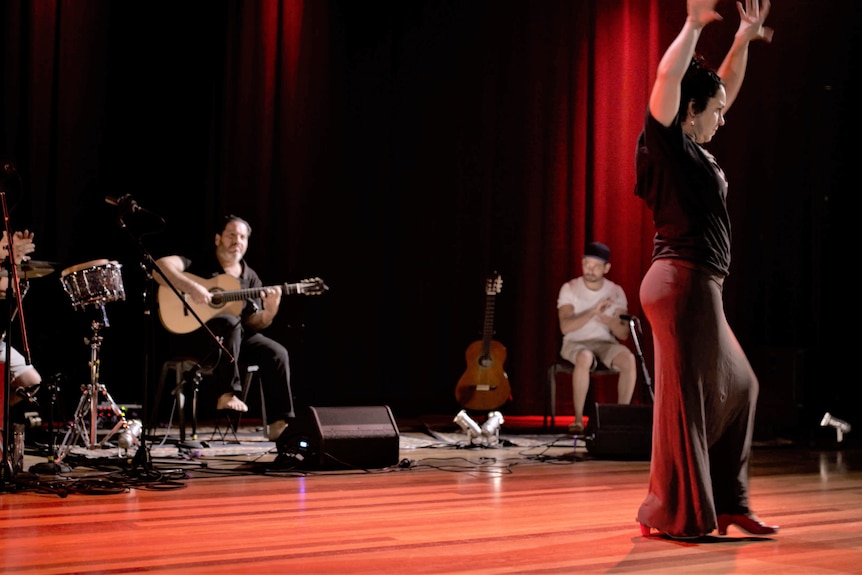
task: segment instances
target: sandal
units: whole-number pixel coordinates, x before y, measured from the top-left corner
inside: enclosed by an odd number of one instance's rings
[[[582,435],[585,429],[583,424],[577,423],[573,423],[568,426],[568,433],[575,435]]]

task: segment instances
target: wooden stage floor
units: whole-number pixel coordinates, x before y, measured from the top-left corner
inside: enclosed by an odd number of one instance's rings
[[[817,574],[862,573],[862,453],[847,442],[818,448],[782,443],[756,446],[752,457],[752,505],[761,518],[782,528],[774,537],[751,537],[732,527],[727,536],[682,542],[641,536],[634,516],[647,487],[649,461],[595,456],[563,432],[504,425],[497,445],[467,447],[462,433],[437,419],[433,424],[399,421],[397,463],[368,470],[292,469],[276,466],[278,448],[253,428],[240,429],[237,444],[208,439],[212,428],[201,428],[207,439],[199,448],[180,448],[167,436],[149,438],[145,458],[113,448],[72,450],[68,473],[29,473],[30,465],[47,462],[45,455],[27,454],[23,471],[14,475],[1,494],[0,567],[3,573],[50,575],[141,573],[192,574],[247,573],[542,574],[546,573],[741,574]]]

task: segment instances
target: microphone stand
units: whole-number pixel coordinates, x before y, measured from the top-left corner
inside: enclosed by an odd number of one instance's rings
[[[153,286],[156,282],[152,273],[158,272],[166,284],[180,300],[185,308],[197,321],[217,344],[230,361],[234,363],[235,359],[223,344],[221,338],[217,337],[188,303],[181,293],[166,275],[162,273],[152,256],[140,240],[143,234],[135,239],[139,250],[141,259],[139,264],[146,277],[146,287],[143,295],[144,311],[146,318],[144,327],[146,342],[145,346],[143,400],[142,405],[143,421],[149,421],[148,414],[148,385],[150,369],[150,363],[154,360],[151,353],[154,315],[154,302],[153,297],[155,290]],[[132,460],[131,469],[133,473],[139,470],[145,476],[154,476],[154,472],[149,450],[146,444],[146,434],[142,433],[140,444]],[[129,232],[130,236],[134,237],[127,227],[123,218],[128,212],[146,211],[135,202],[131,195],[127,194],[118,200],[106,197],[106,203],[120,206],[120,214],[118,218],[119,227]],[[178,408],[183,408],[178,399]],[[161,217],[157,216],[163,222]]]
[[[2,395],[3,400],[2,427],[2,445],[0,449],[2,453],[2,462],[0,462],[0,491],[5,492],[12,491],[15,472],[10,455],[13,444],[9,431],[12,427],[10,420],[10,401],[11,381],[9,365],[11,352],[9,342],[5,346],[4,373]],[[6,274],[10,281],[6,291],[7,308],[11,298],[11,273]],[[12,322],[11,307],[8,310],[6,334],[10,333]],[[3,268],[8,271],[15,266],[10,265],[11,259],[7,257],[3,262]],[[5,193],[0,192],[3,199],[3,206],[5,210]]]
[[[50,428],[50,452],[48,461],[35,464],[29,468],[29,472],[33,474],[54,475],[61,473],[67,473],[71,471],[71,467],[61,462],[56,460],[57,455],[55,415],[55,407],[60,389],[59,383],[63,376],[59,372],[51,377],[51,381],[48,385],[48,390],[50,393],[50,409],[49,407],[50,418],[49,422]]]
[[[653,386],[649,371],[646,364],[641,346],[638,336],[638,332],[642,333],[640,322],[638,316],[620,316],[624,319],[628,318],[630,332],[632,336],[636,351],[637,358],[641,366],[643,376],[648,390],[653,402],[655,399]]]

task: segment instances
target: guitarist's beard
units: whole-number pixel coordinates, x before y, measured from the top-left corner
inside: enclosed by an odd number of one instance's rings
[[[228,266],[238,264],[243,259],[245,251],[240,244],[235,244],[225,247],[219,247],[217,256],[220,263],[224,266]]]

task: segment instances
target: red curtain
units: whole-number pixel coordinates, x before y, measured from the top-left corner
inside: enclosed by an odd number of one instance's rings
[[[497,304],[496,338],[508,347],[507,367],[514,395],[508,413],[542,413],[546,367],[555,359],[560,344],[555,303],[560,284],[579,274],[584,243],[600,240],[612,247],[611,279],[625,288],[632,313],[639,314],[638,286],[651,258],[652,222],[634,194],[634,149],[657,60],[684,20],[684,3],[658,0],[437,2],[378,2],[298,0],[127,3],[68,0],[6,1],[3,6],[2,154],[17,160],[28,189],[12,223],[36,230],[40,256],[66,266],[105,256],[134,263],[137,253],[102,198],[130,193],[165,220],[165,234],[149,234],[147,247],[210,242],[213,220],[230,211],[256,222],[249,257],[267,282],[297,281],[304,275],[323,275],[332,288],[327,300],[285,303],[284,318],[270,333],[290,341],[298,385],[312,388],[308,400],[320,403],[383,402],[409,413],[454,410],[453,388],[464,367],[464,349],[479,333],[484,280],[495,269],[505,280]],[[78,362],[79,348],[58,357],[52,338],[78,338],[78,328],[47,327],[75,321],[66,301],[50,302],[35,343],[55,351],[36,356],[42,362]],[[133,354],[135,333],[118,320],[114,338]]]
[[[639,314],[638,289],[651,252],[652,222],[642,203],[633,195],[634,173],[634,145],[643,120],[649,86],[650,72],[655,62],[655,6],[645,2],[622,0],[592,3],[569,3],[573,13],[564,18],[555,13],[535,26],[532,45],[547,47],[547,53],[530,54],[531,63],[552,62],[549,66],[535,65],[534,70],[544,70],[546,78],[528,78],[526,85],[546,95],[548,102],[532,102],[529,111],[538,116],[530,142],[535,144],[525,188],[531,190],[525,198],[524,211],[528,214],[527,253],[534,257],[523,258],[523,276],[540,280],[525,284],[524,305],[518,308],[519,345],[527,344],[526,355],[539,361],[522,364],[515,378],[517,394],[529,398],[528,412],[538,412],[541,408],[536,384],[544,381],[544,370],[555,360],[561,339],[556,318],[556,295],[562,283],[581,274],[580,263],[584,245],[593,240],[605,242],[612,248],[612,269],[607,277],[623,286],[629,299],[630,313]]]

